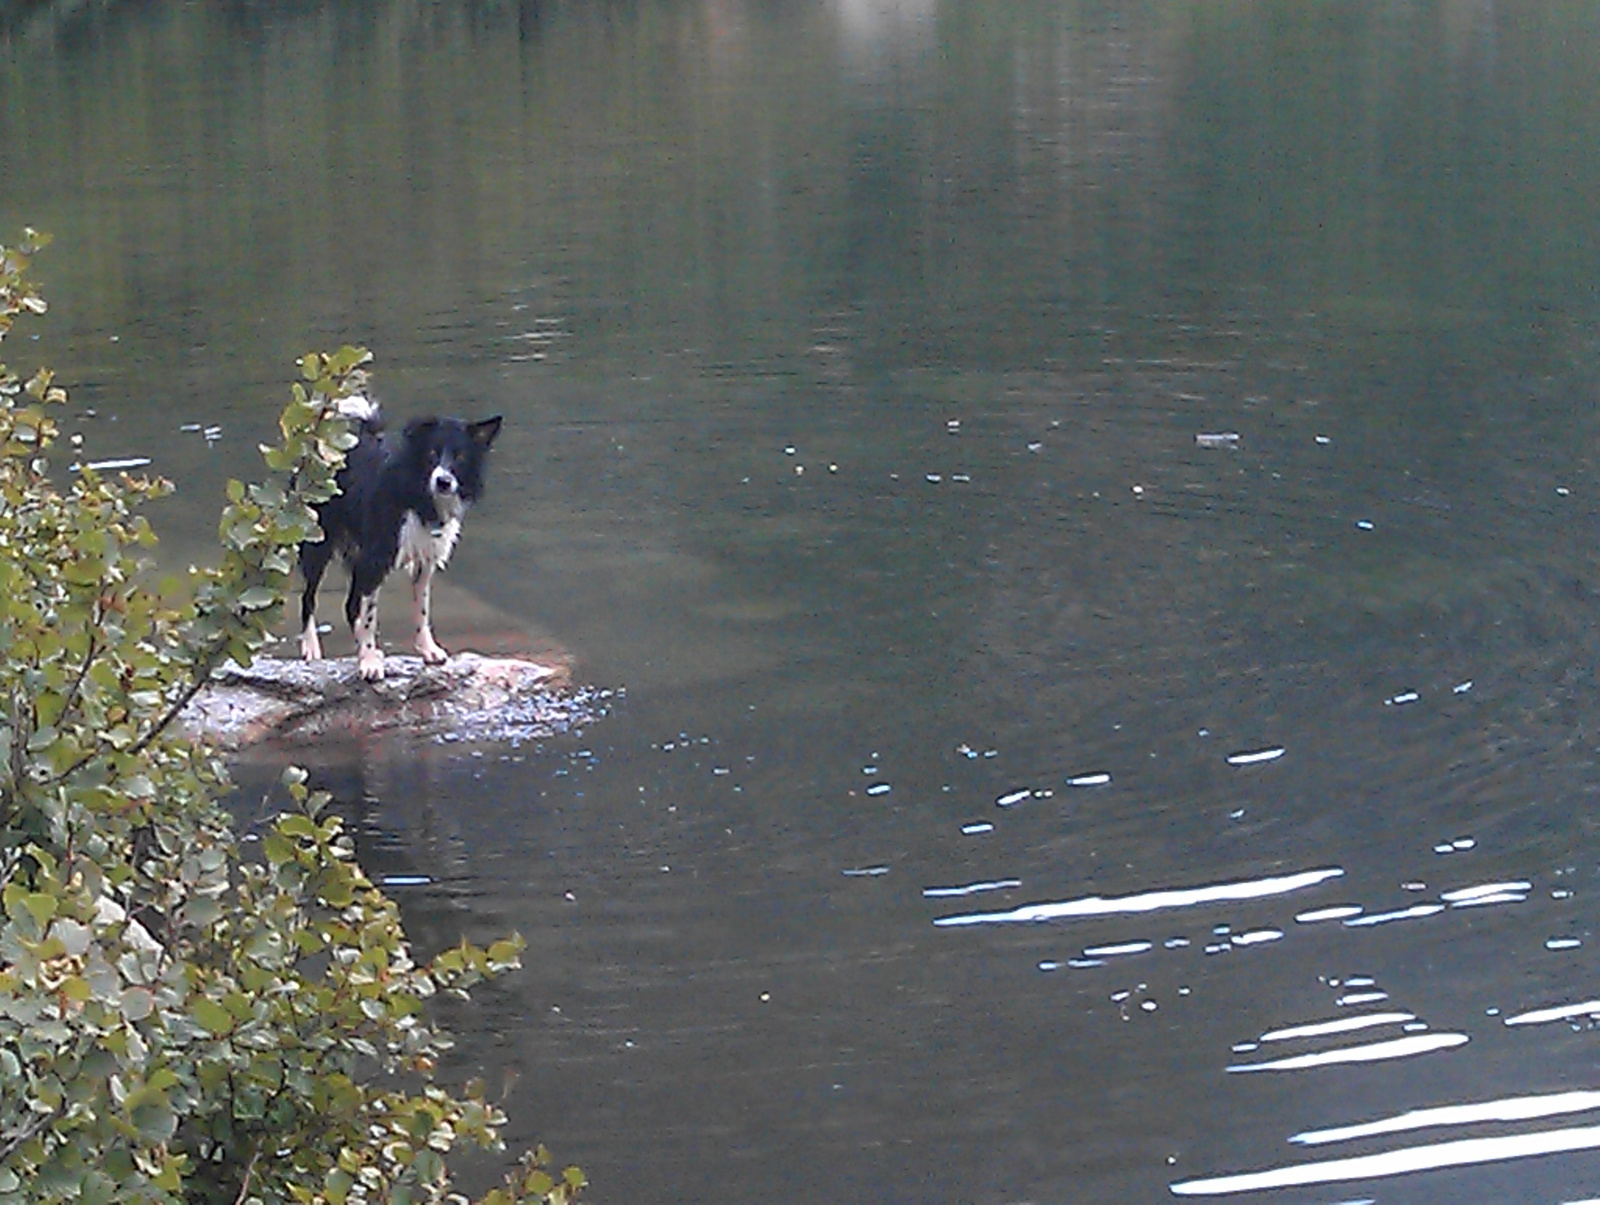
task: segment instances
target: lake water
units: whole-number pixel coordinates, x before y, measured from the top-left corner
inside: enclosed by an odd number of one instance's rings
[[[227,476],[254,474],[300,352],[352,341],[371,347],[390,412],[504,413],[489,489],[447,577],[462,605],[489,606],[573,649],[584,681],[618,692],[603,722],[541,744],[328,755],[316,772],[359,820],[369,867],[392,886],[422,947],[521,930],[529,965],[450,1017],[463,1039],[453,1075],[485,1074],[506,1099],[513,1147],[540,1140],[586,1168],[601,1202],[1126,1202],[1197,1195],[1249,1201],[1570,1202],[1600,1197],[1598,722],[1600,297],[1600,9],[1589,3],[1047,3],[1030,0],[793,0],[789,3],[39,2],[0,10],[0,232],[34,224],[59,240],[38,263],[54,311],[7,343],[13,365],[55,364],[96,457],[146,456],[181,489],[157,514],[170,558],[205,555]]]

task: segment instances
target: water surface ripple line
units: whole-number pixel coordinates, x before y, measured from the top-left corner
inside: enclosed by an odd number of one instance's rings
[[[1475,1124],[1486,1122],[1515,1122],[1567,1113],[1583,1112],[1600,1108],[1600,1091],[1580,1090],[1559,1093],[1505,1098],[1492,1101],[1417,1109],[1370,1122],[1298,1133],[1288,1139],[1296,1145],[1318,1145],[1430,1127]]]
[[[982,924],[1032,922],[1110,915],[1137,914],[1212,903],[1242,901],[1284,894],[1310,887],[1343,875],[1342,868],[1326,867],[1284,876],[1187,888],[1166,889],[1118,897],[1091,896],[1073,900],[1025,905],[1008,911],[958,914],[934,919],[935,926],[960,926]]]
[[[1393,1039],[1376,1043],[1297,1055],[1260,1063],[1231,1065],[1226,1068],[1227,1073],[1298,1070],[1331,1065],[1385,1061],[1452,1048],[1469,1042],[1468,1035],[1457,1033],[1439,1033]]]
[[[1175,1196],[1214,1196],[1271,1189],[1386,1177],[1409,1173],[1590,1149],[1600,1147],[1600,1125],[1487,1138],[1463,1139],[1381,1153],[1205,1179],[1175,1182],[1168,1187]]]
[[[1600,1000],[1592,1000],[1578,1004],[1558,1006],[1525,1012],[1504,1019],[1505,1026],[1516,1026],[1547,1023],[1579,1017],[1600,1015]]]
[[[1340,1018],[1277,1029],[1263,1033],[1260,1038],[1261,1043],[1331,1035],[1390,1024],[1397,1024],[1415,1020],[1415,1015],[1409,1012],[1389,1011]]]

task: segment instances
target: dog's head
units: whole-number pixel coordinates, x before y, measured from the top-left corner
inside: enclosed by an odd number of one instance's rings
[[[495,416],[479,422],[469,422],[452,418],[418,418],[408,423],[404,431],[407,448],[426,475],[425,489],[440,517],[446,519],[457,517],[482,495],[488,452],[500,430],[502,418]]]

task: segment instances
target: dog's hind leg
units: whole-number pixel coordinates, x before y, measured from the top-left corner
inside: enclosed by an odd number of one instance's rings
[[[363,680],[376,681],[384,678],[384,659],[378,636],[378,597],[383,575],[381,570],[375,573],[358,561],[352,568],[352,580],[346,603],[346,616],[356,640],[358,668]]]
[[[431,563],[424,562],[412,575],[413,605],[413,617],[415,628],[415,648],[426,664],[441,664],[449,658],[448,652],[437,643],[431,630],[431,581],[435,570]]]
[[[318,588],[334,551],[329,541],[323,541],[302,544],[299,558],[304,584],[301,609],[300,651],[304,660],[321,660],[322,652],[315,616]]]

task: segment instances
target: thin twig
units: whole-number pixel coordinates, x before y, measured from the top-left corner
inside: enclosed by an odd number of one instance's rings
[[[80,669],[63,703],[61,715],[64,718],[74,705],[83,684],[98,652],[95,636],[91,630],[89,638],[89,643]]]
[[[235,1201],[235,1205],[243,1205],[247,1197],[255,1166],[260,1158],[261,1139],[258,1139],[255,1148],[244,1172],[240,1189]]]
[[[0,1145],[0,1164],[2,1164],[23,1145],[42,1129],[55,1115],[55,1110],[45,1113],[38,1113],[15,1134]]]
[[[136,756],[144,751],[174,720],[208,682],[214,669],[220,664],[226,652],[226,639],[219,638],[217,646],[206,653],[199,663],[203,668],[198,671],[179,697],[126,752],[130,756]],[[105,751],[103,742],[98,742],[72,763],[50,779],[51,786],[65,782]]]
[[[139,739],[128,750],[129,756],[136,756],[141,753],[168,728],[193,699],[208,683],[214,670],[220,665],[226,653],[226,640],[219,639],[217,646],[206,654],[200,663],[201,667],[179,696]]]

